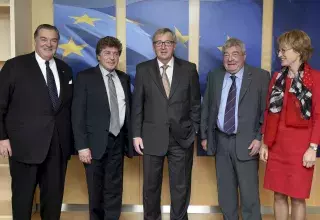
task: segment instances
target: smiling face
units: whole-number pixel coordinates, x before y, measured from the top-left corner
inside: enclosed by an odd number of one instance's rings
[[[111,72],[115,69],[119,62],[120,53],[117,47],[108,47],[108,46],[103,49],[102,49],[100,53],[97,57],[99,61],[99,62],[104,68],[110,72]]]
[[[286,66],[290,67],[295,66],[299,66],[301,62],[301,57],[299,53],[294,50],[291,46],[284,44],[286,45],[280,45],[279,47],[278,54],[278,58],[279,58],[281,62],[281,66]]]
[[[238,72],[244,65],[246,57],[245,53],[242,51],[240,46],[232,46],[230,47],[225,49],[223,56],[223,63],[226,70],[228,72],[231,74],[234,74]]]
[[[163,64],[167,64],[171,59],[173,56],[176,45],[173,38],[172,34],[169,32],[162,34],[158,34],[155,38],[153,43],[153,47],[157,57],[159,61],[163,63]]]
[[[58,46],[59,38],[57,33],[55,30],[47,29],[40,29],[37,36],[35,38],[35,50],[40,57],[45,60],[51,60],[55,54]]]

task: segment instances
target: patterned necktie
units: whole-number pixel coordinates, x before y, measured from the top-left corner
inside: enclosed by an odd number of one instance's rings
[[[56,111],[58,108],[60,104],[59,98],[58,95],[57,88],[53,73],[49,65],[49,61],[47,61],[45,62],[46,68],[47,86],[48,88],[49,96],[51,100],[54,111]]]
[[[116,136],[119,134],[120,130],[120,129],[119,108],[118,103],[116,90],[113,78],[114,78],[113,72],[107,75],[108,77],[109,98],[110,106],[111,117],[110,118],[110,123],[109,132]]]
[[[169,97],[170,93],[170,83],[168,77],[166,73],[166,69],[170,66],[168,65],[164,65],[160,68],[163,68],[162,77],[162,81],[167,97]]]
[[[232,75],[230,77],[232,80],[232,84],[229,90],[228,96],[227,98],[227,102],[225,110],[224,121],[224,129],[225,133],[230,134],[232,134],[235,130],[235,116],[236,98],[236,81],[235,83],[236,76]]]

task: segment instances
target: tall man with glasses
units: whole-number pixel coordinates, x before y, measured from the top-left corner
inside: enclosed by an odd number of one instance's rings
[[[40,190],[40,214],[42,219],[51,220],[59,220],[63,195],[67,162],[71,154],[73,145],[70,112],[72,96],[72,69],[64,62],[54,57],[59,41],[60,36],[57,28],[48,24],[42,24],[34,31],[35,52],[13,58],[6,62],[0,73],[0,154],[9,158],[10,173],[12,178],[12,212],[14,220],[30,220],[35,190],[38,183]]]
[[[188,220],[187,211],[190,199],[191,185],[191,177],[193,158],[193,145],[195,136],[199,129],[200,119],[200,89],[198,75],[195,64],[180,59],[174,56],[174,51],[176,47],[176,36],[169,28],[164,28],[156,31],[153,37],[153,47],[156,54],[156,58],[137,65],[136,71],[135,86],[133,95],[132,118],[133,139],[135,149],[139,154],[143,155],[143,194],[144,216],[144,220],[161,220],[161,215],[160,202],[162,181],[163,165],[166,155],[168,160],[171,201],[171,207],[170,220]]]
[[[96,47],[96,55],[99,63],[96,67],[90,68],[78,73],[75,83],[72,107],[72,123],[75,141],[75,146],[79,153],[79,160],[84,163],[88,187],[90,220],[119,220],[121,211],[123,184],[123,166],[124,154],[131,158],[133,154],[130,117],[131,96],[129,76],[123,72],[116,69],[122,50],[122,43],[115,37],[107,36],[99,40]]]
[[[218,200],[225,220],[238,220],[238,188],[239,188],[242,213],[242,220],[261,220],[259,194],[258,171],[258,155],[261,144],[261,128],[263,120],[270,75],[267,71],[247,65],[245,64],[246,52],[244,43],[238,39],[234,38],[230,38],[222,48],[224,68],[219,68],[209,73],[208,78],[207,86],[203,101],[201,115],[201,129],[202,147],[207,151],[208,155],[216,155],[216,170],[218,189]]]

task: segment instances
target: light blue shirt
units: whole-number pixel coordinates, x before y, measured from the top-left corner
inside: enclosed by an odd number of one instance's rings
[[[224,124],[225,110],[228,96],[230,88],[232,84],[231,74],[227,72],[226,72],[223,83],[220,103],[218,116],[217,125],[219,129],[220,130],[224,132]],[[238,123],[238,108],[240,91],[243,77],[244,67],[243,67],[235,74],[236,78],[235,80],[236,84],[236,98],[235,117],[235,129],[234,133],[237,133]]]

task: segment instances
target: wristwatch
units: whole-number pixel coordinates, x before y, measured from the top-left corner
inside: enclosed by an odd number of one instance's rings
[[[309,147],[310,148],[315,151],[317,151],[318,147],[318,145],[314,144],[310,144]]]

